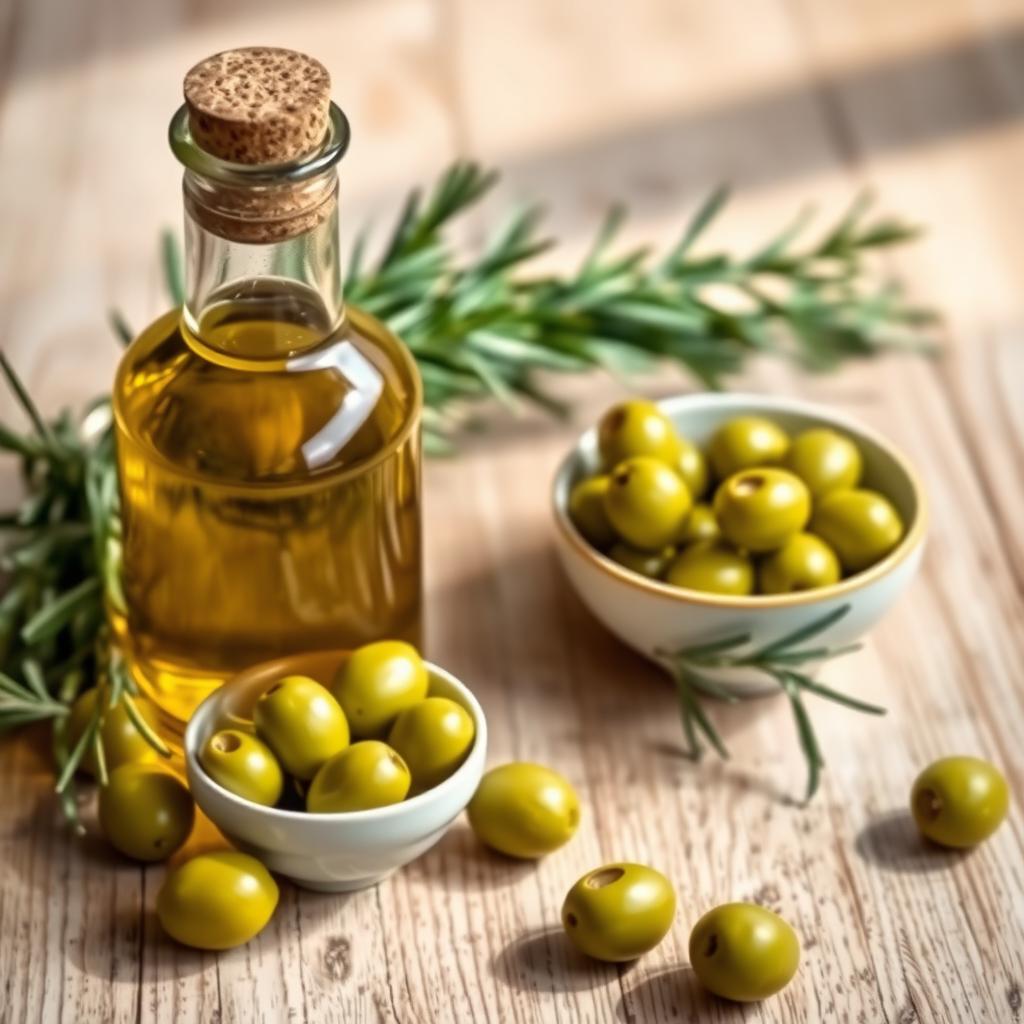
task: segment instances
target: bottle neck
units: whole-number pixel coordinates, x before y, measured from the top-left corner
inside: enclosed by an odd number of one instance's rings
[[[280,361],[300,354],[318,345],[337,330],[345,316],[338,249],[337,173],[331,168],[304,181],[248,185],[225,184],[187,169],[184,179],[186,263],[186,294],[183,317],[186,328],[200,344],[230,359]]]

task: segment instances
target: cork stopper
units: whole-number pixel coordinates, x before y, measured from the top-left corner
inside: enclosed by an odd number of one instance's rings
[[[325,67],[313,58],[299,52],[273,47],[246,47],[217,53],[194,66],[184,78],[184,93],[193,138],[203,150],[223,160],[252,165],[285,163],[308,155],[321,144],[327,131],[330,99],[330,77]]]

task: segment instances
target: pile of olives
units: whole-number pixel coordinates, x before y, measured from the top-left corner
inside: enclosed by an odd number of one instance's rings
[[[665,414],[651,401],[629,400],[612,407],[601,419],[597,430],[602,471],[576,483],[569,496],[569,516],[580,533],[593,546],[633,572],[686,589],[736,596],[784,594],[827,586],[870,567],[893,551],[905,533],[898,511],[884,495],[860,486],[863,466],[860,451],[850,438],[827,427],[812,427],[790,438],[774,421],[757,415],[730,419],[715,431],[705,452],[679,434]]]
[[[395,804],[442,783],[463,763],[473,744],[476,729],[472,717],[460,704],[446,697],[429,696],[428,668],[414,647],[402,641],[386,640],[365,645],[349,655],[328,688],[306,676],[290,675],[276,681],[256,700],[252,723],[232,723],[212,734],[199,753],[200,765],[215,782],[243,799],[266,806],[300,807],[311,813],[355,812]]]

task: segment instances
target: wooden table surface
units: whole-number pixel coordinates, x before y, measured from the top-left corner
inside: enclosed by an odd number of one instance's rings
[[[829,762],[821,793],[808,809],[787,801],[804,783],[788,708],[780,699],[710,709],[735,754],[730,763],[684,761],[673,694],[656,670],[612,640],[581,607],[555,565],[546,491],[552,468],[575,433],[621,390],[602,377],[563,385],[579,404],[574,424],[499,416],[456,457],[426,470],[430,655],[466,680],[482,698],[493,734],[491,760],[534,759],[558,768],[578,787],[586,814],[574,842],[538,865],[512,863],[483,852],[461,821],[429,854],[374,890],[332,898],[284,887],[275,920],[251,945],[217,957],[179,948],[161,936],[152,908],[163,871],[116,862],[98,839],[74,840],[60,826],[49,767],[28,738],[0,745],[0,1018],[4,1021],[683,1021],[1020,1022],[1024,997],[1024,604],[1024,5],[1006,0],[633,0],[296,0],[292,3],[5,0],[0,11],[0,343],[49,411],[107,389],[117,355],[104,318],[115,303],[138,325],[161,309],[154,237],[179,218],[178,170],[164,140],[184,69],[222,47],[260,41],[309,49],[329,65],[356,136],[342,170],[347,229],[393,210],[409,185],[428,180],[455,155],[471,155],[506,169],[500,193],[465,225],[469,245],[514,197],[546,197],[564,261],[579,255],[607,202],[624,198],[635,210],[630,237],[666,242],[712,184],[729,178],[739,194],[717,230],[721,243],[755,245],[810,198],[831,214],[869,183],[887,207],[930,226],[930,236],[889,266],[946,315],[943,359],[892,358],[809,379],[778,364],[756,366],[739,385],[815,398],[862,418],[901,445],[921,469],[935,510],[927,556],[913,588],[860,653],[828,669],[830,681],[889,707],[887,718],[871,720],[819,702],[813,708]],[[675,881],[680,901],[675,928],[655,951],[628,968],[585,962],[568,949],[557,924],[562,896],[580,873],[608,860],[651,862]],[[783,995],[745,1010],[702,995],[686,962],[689,927],[712,904],[755,899],[783,913],[803,939],[803,967]],[[940,854],[917,843],[905,810],[912,777],[932,758],[955,752],[980,753],[1004,768],[1018,801],[1000,833],[971,855]],[[662,395],[693,385],[667,370],[648,389]],[[16,496],[15,474],[4,466],[3,505]]]

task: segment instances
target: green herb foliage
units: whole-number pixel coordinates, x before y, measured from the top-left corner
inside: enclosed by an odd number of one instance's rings
[[[866,279],[866,254],[913,239],[917,231],[895,219],[869,219],[867,198],[858,199],[846,216],[818,242],[800,248],[804,216],[747,256],[693,252],[729,196],[720,187],[700,206],[674,247],[659,258],[644,248],[615,253],[612,246],[625,214],[617,207],[608,214],[584,263],[567,276],[530,276],[528,262],[553,244],[541,232],[542,210],[534,205],[515,211],[479,254],[466,257],[448,240],[448,227],[493,188],[497,175],[463,162],[446,171],[428,197],[410,195],[384,248],[371,262],[367,234],[358,237],[349,261],[346,288],[349,299],[384,320],[411,347],[420,368],[425,389],[425,440],[429,452],[450,451],[460,409],[490,396],[514,408],[526,401],[557,414],[565,410],[562,402],[536,382],[537,371],[575,373],[598,367],[626,377],[666,361],[682,365],[706,385],[717,387],[755,353],[775,353],[820,370],[897,346],[924,347],[916,331],[934,319],[930,312],[905,303],[894,284],[873,287]],[[102,780],[105,773],[99,722],[104,708],[122,699],[153,745],[166,751],[135,710],[130,676],[108,643],[105,603],[123,604],[120,582],[120,529],[109,397],[98,398],[76,418],[66,410],[47,422],[2,353],[0,369],[31,426],[24,433],[0,424],[0,449],[20,458],[27,495],[19,508],[0,517],[7,542],[3,556],[4,590],[0,602],[0,732],[52,718],[59,791],[69,817],[75,818],[71,783],[81,759],[92,744]],[[802,693],[823,690],[803,676],[793,655],[765,662],[792,700],[815,786],[820,759],[802,704]],[[699,665],[691,659],[680,676],[686,726],[695,751],[698,728],[719,750],[724,750],[695,698]],[[82,688],[103,683],[105,696],[78,742],[69,748],[66,725],[69,704]],[[172,234],[162,236],[161,255],[169,297],[180,304],[184,289],[180,249]],[[740,312],[722,307],[708,289],[726,284],[745,302]],[[121,343],[129,344],[134,332],[116,311],[110,323]]]
[[[790,701],[800,744],[807,766],[806,800],[810,800],[818,789],[824,761],[804,700],[805,694],[812,694],[867,714],[884,715],[885,709],[856,699],[817,682],[802,670],[806,665],[815,664],[858,650],[859,644],[836,648],[802,646],[849,614],[850,606],[845,605],[770,643],[743,655],[737,652],[751,644],[750,634],[739,634],[706,644],[660,655],[671,667],[675,677],[688,756],[698,760],[702,753],[701,735],[722,758],[728,758],[726,746],[699,701],[703,694],[733,703],[740,699],[713,676],[714,670],[741,668],[757,670],[775,680]]]

